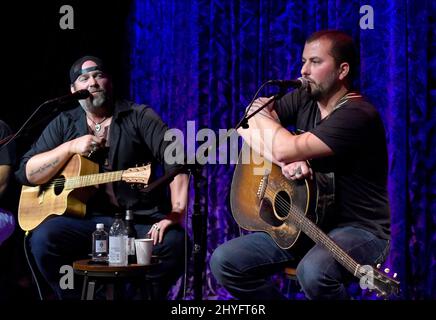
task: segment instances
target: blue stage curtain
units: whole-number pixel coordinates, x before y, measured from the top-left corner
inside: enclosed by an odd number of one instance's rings
[[[195,130],[206,127],[215,130],[230,128],[237,123],[258,86],[267,79],[290,79],[300,77],[301,55],[305,39],[312,32],[323,29],[341,29],[351,34],[360,45],[361,63],[360,89],[382,114],[387,132],[390,165],[389,192],[391,204],[392,234],[391,251],[387,264],[400,276],[403,299],[436,299],[436,265],[435,150],[435,73],[435,32],[434,1],[352,1],[228,0],[135,0],[129,20],[130,44],[130,91],[132,99],[150,104],[171,127],[177,127],[187,134],[189,121],[195,121]],[[208,200],[207,260],[218,245],[238,235],[238,228],[232,217],[229,206],[229,193],[234,165],[207,165],[203,172],[207,180],[202,196]],[[204,298],[223,299],[230,297],[214,280],[207,266],[204,287]],[[370,5],[374,11],[374,29],[361,29],[359,22],[365,13],[358,12],[363,5]],[[192,268],[188,282],[187,300],[192,298]],[[189,216],[192,216],[192,198]],[[192,235],[190,222],[187,228]]]

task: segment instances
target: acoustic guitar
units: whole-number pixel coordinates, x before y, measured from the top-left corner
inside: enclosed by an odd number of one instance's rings
[[[67,214],[78,217],[83,217],[86,213],[86,203],[90,197],[94,194],[97,189],[96,185],[119,181],[123,181],[130,183],[147,185],[148,183],[151,171],[151,165],[131,168],[124,170],[103,173],[99,173],[99,168],[97,164],[84,157],[77,154],[72,157],[60,171],[55,178],[46,184],[35,186],[23,186],[21,192],[18,211],[18,219],[20,227],[26,231],[32,230],[45,220],[51,216]]]
[[[252,161],[242,161],[242,151],[235,169],[231,187],[230,201],[232,213],[239,226],[250,231],[262,231],[268,233],[280,248],[286,249],[297,246],[302,232],[316,243],[324,246],[338,262],[359,279],[362,288],[374,289],[378,295],[384,297],[398,295],[400,282],[369,266],[360,264],[353,259],[316,225],[322,220],[316,215],[317,197],[317,189],[314,180],[288,180],[281,172],[280,167],[263,158],[263,164],[256,164]]]

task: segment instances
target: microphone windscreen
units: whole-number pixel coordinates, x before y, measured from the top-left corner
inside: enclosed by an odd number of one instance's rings
[[[80,99],[85,99],[89,97],[90,97],[91,93],[87,90],[85,89],[81,89],[83,90],[79,90],[73,93],[73,96],[74,94],[75,98]]]

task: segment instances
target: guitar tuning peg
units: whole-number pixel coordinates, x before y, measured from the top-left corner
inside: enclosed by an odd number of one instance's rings
[[[382,264],[377,264],[376,267],[378,269],[380,269],[381,265]]]
[[[384,272],[388,274],[390,271],[390,269],[389,268],[385,268],[384,271]]]
[[[394,273],[393,276],[394,280],[397,276],[397,273]]]
[[[135,185],[133,184],[131,184],[130,187],[133,191],[135,189]]]

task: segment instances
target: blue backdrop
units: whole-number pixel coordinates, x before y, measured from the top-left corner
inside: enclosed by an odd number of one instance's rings
[[[169,125],[186,131],[188,120],[195,121],[196,128],[207,127],[215,129],[228,128],[237,123],[250,99],[260,84],[267,79],[291,79],[300,76],[301,56],[305,38],[313,32],[322,29],[341,29],[351,34],[360,45],[361,62],[360,89],[382,114],[387,131],[390,165],[389,184],[392,224],[392,244],[388,264],[399,274],[404,298],[413,299],[436,298],[436,262],[435,152],[433,148],[436,144],[434,107],[436,98],[435,83],[436,66],[435,51],[435,1],[356,1],[212,0],[136,0],[133,5],[129,22],[130,46],[130,98],[151,104]],[[207,262],[212,251],[220,244],[238,235],[238,229],[231,215],[228,201],[233,165],[208,165],[204,171],[208,184],[202,191],[209,204]],[[227,292],[218,286],[207,268],[205,286],[205,298],[227,298]],[[374,29],[361,29],[359,23],[364,14],[359,12],[362,5],[371,5],[374,11]],[[192,297],[192,286],[188,286],[187,299]],[[190,273],[188,284],[193,281]]]

